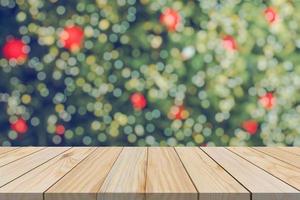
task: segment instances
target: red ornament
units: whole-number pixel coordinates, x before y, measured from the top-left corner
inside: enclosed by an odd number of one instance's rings
[[[20,39],[16,39],[15,38],[8,40],[4,45],[2,50],[4,58],[5,58],[8,60],[15,60],[18,62],[23,62],[27,59],[28,55],[28,53],[26,49],[27,47],[25,43]]]
[[[260,103],[264,108],[269,110],[273,108],[276,104],[276,97],[272,94],[274,93],[269,92],[259,98],[259,101]]]
[[[275,9],[271,7],[269,7],[264,10],[264,14],[266,19],[269,23],[270,24],[271,24],[277,21],[278,19],[278,15]]]
[[[227,35],[223,37],[223,47],[227,50],[232,51],[237,50],[237,45],[236,41],[233,36],[229,35]]]
[[[82,45],[84,38],[84,32],[82,28],[78,26],[71,26],[64,28],[64,29],[60,35],[60,42],[63,44],[64,48],[68,49],[72,51],[76,51],[80,49]]]
[[[63,135],[65,131],[65,127],[63,125],[59,124],[57,125],[56,125],[55,129],[55,133],[58,135]]]
[[[170,110],[169,116],[171,119],[180,120],[186,119],[188,117],[188,113],[183,105],[178,105],[180,106],[174,105],[176,106],[172,106]]]
[[[136,92],[137,93],[133,93],[130,98],[132,106],[135,107],[133,108],[137,110],[141,110],[147,105],[147,101],[146,99],[142,93]]]
[[[247,120],[245,121],[244,121],[242,125],[243,129],[244,129],[251,135],[253,135],[257,132],[258,128],[258,123],[254,120]]]
[[[160,16],[160,23],[165,26],[168,30],[168,31],[172,32],[176,30],[181,21],[181,17],[179,13],[175,10],[171,8],[168,8],[164,10],[164,11]]]
[[[17,120],[12,123],[11,124],[11,129],[17,132],[18,133],[23,134],[27,132],[28,128],[28,126],[26,122],[23,118],[18,118]]]

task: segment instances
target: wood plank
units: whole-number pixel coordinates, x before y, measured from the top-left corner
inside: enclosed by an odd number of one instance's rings
[[[300,168],[300,155],[299,155],[282,150],[284,149],[269,147],[255,147],[254,149],[264,153],[280,160],[295,166],[299,168]]]
[[[122,150],[122,147],[99,147],[83,161],[78,165],[74,169],[55,184],[49,189],[44,193],[45,200],[82,200],[80,199],[89,200],[96,200],[97,194],[101,187],[112,166]]]
[[[232,148],[201,148],[185,147],[167,148],[153,147],[149,148],[143,147],[117,147],[101,148],[85,147],[41,148],[25,147],[24,148],[14,149],[0,155],[0,200],[40,200],[44,199],[49,200],[119,200],[123,199],[138,200],[168,199],[183,200],[187,199],[212,200],[250,200],[250,190],[253,200],[273,199],[278,200],[300,200],[300,173],[298,148],[292,148],[292,151],[281,148]]]
[[[3,156],[1,155],[11,151],[15,150],[19,147],[0,147],[0,155]]]
[[[198,196],[197,191],[194,186],[183,166],[178,156],[173,148],[163,147],[149,147],[148,152],[148,164],[147,168],[146,191],[146,200],[158,200],[156,199],[164,200],[170,200],[168,199],[177,200],[196,200]]]
[[[199,200],[209,200],[211,199],[216,200],[250,200],[250,193],[230,175],[220,166],[202,151],[196,147],[178,147],[174,149],[177,151],[177,152],[187,171],[191,178],[199,193]]]
[[[20,148],[13,151],[11,151],[1,156],[0,157],[0,167],[10,163],[19,159],[27,156],[45,148],[46,147],[28,147],[24,148]]]
[[[300,155],[300,147],[277,147],[285,151],[298,155]]]
[[[300,169],[294,166],[282,161],[272,157],[259,151],[250,148],[232,147],[231,147],[227,149],[229,149],[235,153],[239,155],[255,165],[261,168],[269,173],[285,182],[294,187],[298,189],[300,189]]]
[[[145,194],[147,156],[147,148],[135,147],[125,147],[118,158],[105,180],[101,188],[97,198],[99,200],[124,200],[122,199],[131,200],[141,200],[145,199]]]
[[[293,200],[300,199],[300,195],[299,191],[278,179],[244,159],[232,152],[224,148],[218,147],[205,147],[207,148],[200,148],[205,152],[223,167],[227,171],[249,190],[252,194],[252,200]]]
[[[68,150],[56,157],[40,166],[20,177],[6,185],[0,188],[0,199],[13,200],[43,200],[43,194],[46,190],[60,179],[77,165],[81,161],[96,149],[89,147],[79,147],[77,148],[72,148]]]
[[[47,148],[42,150],[34,153],[28,156],[11,163],[4,166],[0,168],[0,178],[1,176],[0,183],[0,187],[1,187],[6,184],[22,175],[31,170],[35,168],[53,158],[60,154],[69,149],[69,147],[62,147],[58,148],[54,147],[49,147]]]

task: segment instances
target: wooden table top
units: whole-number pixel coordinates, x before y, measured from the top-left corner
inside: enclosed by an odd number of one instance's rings
[[[300,200],[300,148],[292,147],[273,148],[269,147],[231,147],[227,148],[219,147],[208,147],[202,148],[192,147],[71,147],[0,147],[0,200],[106,200],[155,200],[251,200]]]

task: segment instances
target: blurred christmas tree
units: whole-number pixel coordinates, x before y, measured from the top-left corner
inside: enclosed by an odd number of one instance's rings
[[[81,1],[59,0],[0,0],[0,16],[2,56],[0,62],[0,145],[192,145],[300,145],[300,70],[299,66],[300,33],[298,27],[300,23],[300,2],[285,0],[262,1],[218,0],[184,1],[160,0],[87,0]]]

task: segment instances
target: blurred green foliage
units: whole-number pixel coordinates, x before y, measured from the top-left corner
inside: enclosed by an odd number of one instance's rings
[[[59,0],[1,0],[0,11],[0,41],[3,46],[9,36],[21,38],[30,48],[29,58],[22,65],[0,58],[0,145],[136,145],[140,146],[167,145],[205,145],[212,146],[237,145],[242,146],[263,145],[300,146],[300,58],[298,54],[300,46],[300,1],[278,0],[263,1],[223,0],[180,1],[166,0],[87,0],[81,1]],[[84,29],[84,42],[79,51],[74,52],[62,47],[59,38],[65,26],[75,25]],[[170,31],[159,18],[168,7],[179,13],[180,19],[175,31]],[[147,106],[141,109],[135,109],[130,99],[131,95],[137,92],[142,94],[147,102]],[[21,116],[27,122],[28,130],[23,134],[19,133],[10,126]],[[178,115],[179,109],[183,116],[172,117],[172,112]]]

